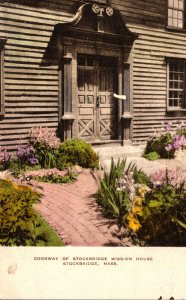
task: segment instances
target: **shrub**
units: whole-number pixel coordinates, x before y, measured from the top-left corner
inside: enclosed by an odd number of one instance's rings
[[[35,151],[35,154],[38,160],[41,167],[48,168],[48,169],[56,167],[56,157],[58,153],[58,148],[60,144],[60,140],[56,137],[55,131],[48,128],[36,127],[35,127],[31,129],[30,136],[30,144],[34,147]]]
[[[159,157],[164,158],[174,158],[175,154],[175,149],[166,149],[167,145],[172,143],[172,137],[170,133],[167,133],[158,137],[151,137],[147,142],[146,147],[144,153],[144,157],[145,157],[150,154],[148,153],[156,152]]]
[[[16,184],[16,183],[5,180],[0,180],[0,244],[6,246],[17,245],[17,246],[30,244],[34,245],[35,241],[34,230],[35,226],[36,214],[33,208],[33,204],[39,201],[40,196],[38,192],[32,191],[30,187]]]
[[[181,149],[185,144],[186,146],[186,137],[183,135],[178,134],[174,134],[170,132],[172,123],[171,125],[170,121],[168,124],[163,123],[164,127],[163,130],[148,139],[144,153],[144,157],[148,158],[149,159],[156,157],[155,154],[151,154],[149,153],[155,152],[162,158],[174,158],[175,154],[175,151]]]
[[[164,185],[159,188],[160,189],[154,188],[150,191],[152,192],[147,193],[143,205],[141,216],[138,217],[141,227],[138,233],[138,237],[146,242],[150,245],[155,246],[186,246],[186,227],[184,228],[186,217],[186,208],[185,204],[186,200],[186,193],[183,189],[178,189],[170,185]]]
[[[85,168],[98,168],[99,164],[99,160],[98,156],[94,151],[91,146],[91,145],[81,140],[75,139],[71,139],[73,140],[68,140],[64,142],[59,146],[58,150],[59,152],[57,162],[57,167],[62,170],[66,167],[74,165],[78,165]]]

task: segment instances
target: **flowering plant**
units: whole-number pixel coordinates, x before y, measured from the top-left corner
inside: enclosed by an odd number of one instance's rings
[[[125,225],[129,228],[135,233],[139,228],[139,222],[137,218],[137,211],[139,211],[139,207],[137,207],[138,200],[139,195],[136,191],[137,188],[144,186],[148,183],[148,177],[140,170],[138,170],[134,164],[129,164],[126,168],[126,160],[119,161],[115,164],[112,158],[110,171],[108,174],[105,172],[100,184],[100,188],[95,196],[99,205],[101,205],[103,209],[105,214],[116,219],[119,229]]]
[[[21,169],[25,167],[27,165],[34,165],[38,164],[38,160],[35,156],[35,152],[33,147],[29,145],[26,145],[20,144],[18,147],[16,154]]]
[[[43,143],[44,144],[48,147],[52,149],[55,149],[59,147],[60,143],[59,137],[58,139],[56,136],[56,134],[54,130],[46,127],[33,127],[30,132],[30,140],[33,145],[35,145],[39,143]]]
[[[177,169],[162,169],[157,171],[153,174],[151,176],[152,182],[155,188],[163,185],[170,185],[175,188],[180,188],[185,185],[186,179],[186,174],[179,168],[175,168]]]
[[[77,175],[69,170],[61,171],[55,168],[51,169],[42,169],[34,171],[31,171],[25,172],[24,177],[27,180],[31,180],[31,179],[40,181],[44,182],[57,183],[68,183],[72,182],[76,179]]]
[[[128,228],[134,232],[137,232],[141,227],[141,225],[139,221],[139,217],[140,215],[141,217],[142,213],[143,206],[142,206],[146,192],[150,192],[150,188],[145,184],[135,183],[134,176],[134,172],[127,173],[125,173],[123,177],[118,180],[118,186],[117,190],[123,191],[124,190],[128,191],[130,198],[130,203],[127,216],[127,224]]]
[[[174,158],[175,154],[175,150],[176,151],[183,148],[186,144],[186,136],[178,132],[176,133],[171,132],[172,127],[172,123],[171,122],[167,123],[162,122],[163,127],[160,131],[156,132],[155,133],[152,137],[150,137],[147,143],[144,153],[144,157],[148,158],[152,157],[149,155],[152,153],[159,155],[162,158]]]
[[[55,131],[46,127],[35,127],[31,129],[30,136],[30,144],[34,147],[37,159],[38,159],[42,167],[47,168],[56,167],[57,162],[56,161],[56,156],[58,152],[57,148],[58,148],[60,144],[60,140],[56,136]]]
[[[186,218],[185,202],[186,200],[186,191],[185,186],[186,174],[178,168],[176,169],[163,169],[158,171],[151,175],[152,185],[151,190],[146,193],[142,203],[142,210],[140,215],[137,216],[141,226],[137,232],[138,237],[142,240],[146,242],[150,245],[161,246],[169,246],[186,245],[186,225],[184,225]]]

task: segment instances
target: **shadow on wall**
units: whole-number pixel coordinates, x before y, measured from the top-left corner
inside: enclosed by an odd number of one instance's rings
[[[57,2],[52,0],[13,0],[6,0],[6,4],[8,2],[10,3],[23,5],[40,8],[46,8],[54,10],[60,11],[60,10],[64,12],[65,11],[72,13],[75,13],[80,5],[82,4],[82,1],[68,1],[70,2],[62,0],[58,0]],[[4,0],[1,2],[5,2],[5,0]]]

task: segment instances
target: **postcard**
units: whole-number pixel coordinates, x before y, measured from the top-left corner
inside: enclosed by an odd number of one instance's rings
[[[186,95],[186,4],[184,0],[72,0],[0,0],[0,299],[86,299],[171,300],[186,299]]]

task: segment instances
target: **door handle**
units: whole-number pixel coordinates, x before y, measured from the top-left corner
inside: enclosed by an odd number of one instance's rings
[[[100,99],[99,95],[96,99],[96,107],[99,107],[100,105]]]

